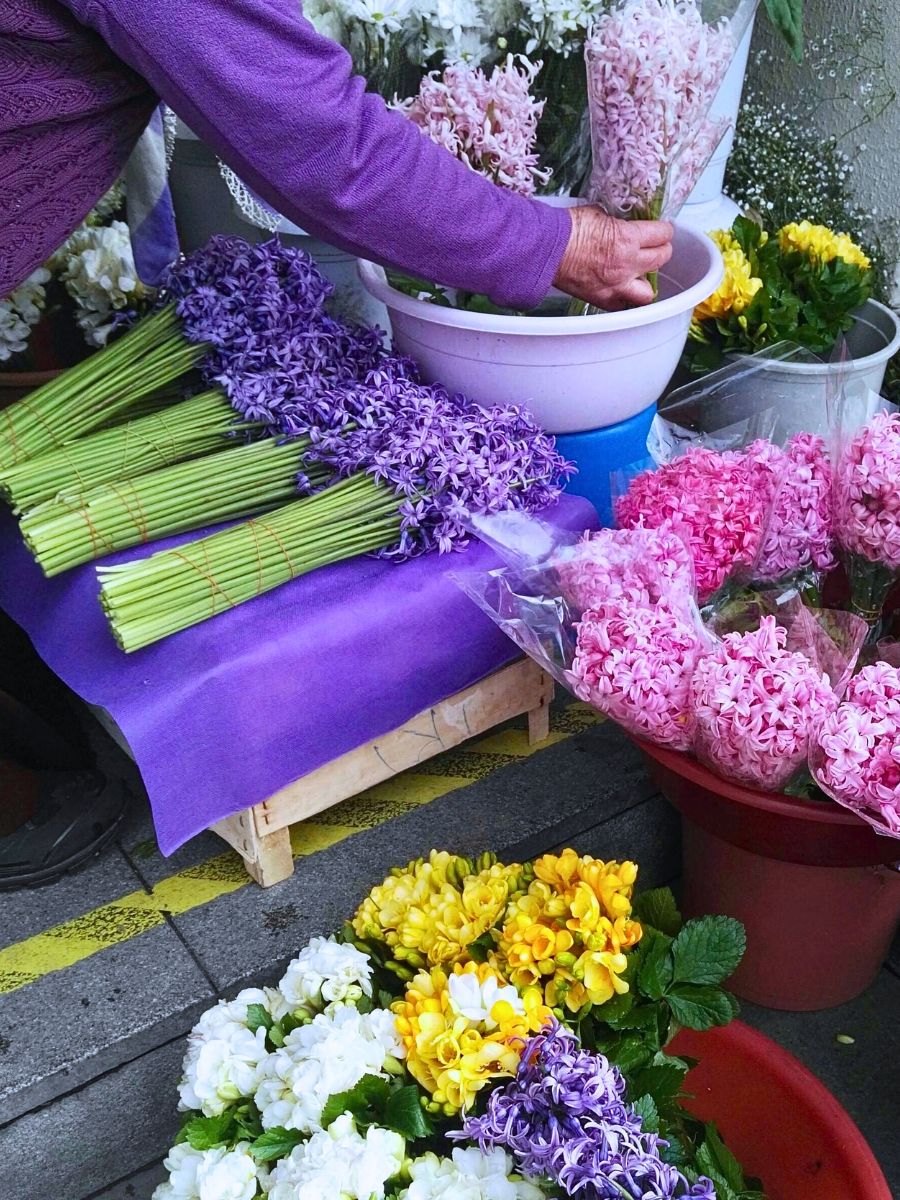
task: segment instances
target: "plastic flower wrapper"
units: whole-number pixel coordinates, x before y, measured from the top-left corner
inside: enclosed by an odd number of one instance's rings
[[[900,412],[874,393],[852,395],[844,391],[835,401],[834,430],[834,529],[840,555],[848,575],[851,607],[877,632],[887,595],[900,576]]]
[[[810,768],[816,783],[833,800],[857,814],[882,834],[900,839],[900,649],[896,644],[885,649],[879,660],[866,666],[851,680],[842,704],[831,713],[818,732],[810,753]]]
[[[691,745],[688,690],[697,656],[710,644],[694,600],[691,571],[683,543],[669,531],[662,534],[646,529],[591,532],[584,538],[517,515],[510,524],[502,515],[472,522],[476,531],[506,558],[509,566],[485,573],[459,573],[453,576],[466,593],[530,656],[580,698],[618,722],[632,734],[679,750]]]
[[[835,710],[855,666],[866,631],[865,623],[851,613],[806,608],[796,591],[777,597],[769,592],[750,601],[735,601],[714,617],[713,630],[722,640],[698,660],[690,689],[696,758],[723,777],[763,791],[780,792],[806,763],[811,743],[830,714]]]
[[[749,403],[743,383],[755,374],[758,364],[728,368],[725,381],[742,385],[732,392],[722,385],[713,396],[707,393],[705,382],[687,385],[654,420],[647,442],[647,458],[615,474],[612,480],[615,522],[623,529],[649,528],[680,536],[690,550],[700,605],[709,605],[727,582],[744,582],[753,574],[770,522],[785,463],[771,440],[777,414]]]
[[[616,0],[596,18],[585,45],[593,163],[589,189],[590,197],[615,216],[649,219],[676,216],[728,128],[728,122],[711,120],[710,110],[756,6],[750,0]]]

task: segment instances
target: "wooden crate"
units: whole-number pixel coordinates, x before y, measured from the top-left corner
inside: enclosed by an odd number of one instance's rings
[[[528,658],[511,664],[436,705],[427,708],[393,731],[332,761],[292,783],[264,801],[212,826],[213,830],[240,854],[251,876],[264,888],[290,877],[294,866],[288,826],[310,817],[514,717],[527,713],[529,742],[536,743],[549,734],[549,707],[554,691],[553,679]]]

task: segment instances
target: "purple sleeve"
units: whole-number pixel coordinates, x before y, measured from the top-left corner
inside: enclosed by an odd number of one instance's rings
[[[172,108],[251,187],[273,207],[316,236],[362,256],[449,285],[484,293],[501,303],[527,308],[542,299],[557,272],[571,229],[569,213],[502,190],[467,169],[365,89],[344,49],[319,35],[301,15],[298,0],[64,0],[78,18],[98,31],[124,61],[141,73]]]

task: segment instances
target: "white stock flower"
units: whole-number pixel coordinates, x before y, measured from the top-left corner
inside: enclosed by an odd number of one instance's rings
[[[249,1153],[247,1143],[240,1143],[232,1150],[220,1147],[204,1151],[195,1150],[185,1142],[172,1148],[163,1163],[169,1172],[169,1179],[157,1187],[151,1200],[253,1200],[257,1193],[258,1176],[254,1160]]]
[[[253,1096],[260,1080],[262,1065],[268,1055],[265,1030],[261,1028],[253,1032],[247,1027],[247,1009],[250,1004],[260,1004],[276,1017],[284,1014],[272,1010],[283,1005],[283,1000],[275,990],[245,989],[233,1001],[222,1001],[204,1013],[190,1034],[179,1089],[179,1107],[183,1110],[200,1110],[206,1117],[220,1114],[236,1099]]]
[[[401,32],[412,13],[412,0],[341,0],[336,6],[345,22],[356,21],[374,27],[379,36]]]
[[[331,1006],[346,1003],[354,1003],[362,997],[372,995],[372,968],[370,958],[353,946],[336,942],[334,938],[317,937],[313,939],[289,965],[278,987],[292,1010],[301,1007],[329,1011]]]
[[[308,0],[302,7],[303,15],[313,26],[319,34],[339,43],[343,42],[345,35],[345,30],[341,15],[336,6],[320,0]]]
[[[363,1137],[357,1132],[351,1114],[344,1114],[333,1122],[327,1131],[318,1131],[305,1143],[298,1146],[276,1165],[270,1176],[268,1200],[383,1200],[387,1181],[400,1172],[405,1156],[405,1141],[399,1134],[371,1126]]]
[[[6,298],[0,301],[0,362],[6,361],[14,355],[26,350],[32,327],[40,320],[46,301],[45,285],[50,279],[50,273],[45,267],[39,267]]]
[[[283,1127],[309,1132],[319,1129],[323,1109],[330,1096],[352,1089],[367,1074],[384,1075],[388,1058],[400,1058],[403,1052],[392,1014],[384,1009],[361,1015],[354,1007],[342,1006],[327,1014],[320,1014],[310,1023],[294,1030],[287,1036],[284,1047],[267,1057],[255,1096],[264,1128]]]
[[[146,289],[137,276],[128,226],[119,220],[107,226],[81,226],[53,258],[62,263],[61,279],[77,307],[76,319],[90,345],[104,346],[112,326],[113,314],[141,301],[146,296]]]
[[[430,1153],[407,1164],[412,1183],[399,1194],[398,1200],[543,1200],[543,1192],[537,1186],[517,1177],[509,1178],[513,1167],[511,1158],[501,1149],[495,1149],[485,1154],[477,1148],[455,1148],[451,1158],[442,1158]]]
[[[500,1023],[493,1014],[496,1004],[506,1004],[519,1015],[524,1014],[524,1005],[515,987],[508,985],[500,986],[497,978],[491,974],[482,983],[475,974],[465,973],[457,975],[451,975],[448,980],[448,990],[450,1002],[454,1010],[471,1021],[482,1025],[489,1031]]]

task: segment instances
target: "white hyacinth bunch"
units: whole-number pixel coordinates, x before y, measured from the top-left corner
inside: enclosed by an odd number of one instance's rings
[[[327,1130],[315,1132],[309,1140],[295,1147],[271,1172],[267,1200],[384,1200],[387,1182],[402,1171],[405,1153],[405,1138],[394,1132],[371,1125],[362,1136],[357,1130],[351,1115],[346,1113],[336,1119]]]
[[[44,285],[50,280],[51,274],[45,267],[39,267],[28,278],[5,299],[0,300],[0,363],[5,362],[26,350],[32,329],[40,319],[46,305],[46,293]]]
[[[76,319],[89,345],[100,347],[104,345],[114,324],[114,313],[137,306],[148,293],[137,275],[128,226],[119,220],[107,226],[84,225],[75,231],[53,259],[60,264],[60,278],[76,306]]]
[[[334,937],[315,937],[290,964],[278,988],[291,1011],[306,1010],[311,1015],[322,1011],[329,1013],[340,1005],[355,1004],[363,998],[372,996],[372,967],[370,958],[352,945],[338,943]]]
[[[511,1158],[500,1148],[483,1154],[477,1147],[453,1149],[452,1158],[441,1158],[431,1152],[408,1163],[407,1171],[411,1179],[410,1185],[400,1192],[398,1200],[543,1200],[544,1193],[539,1187],[511,1174],[513,1167]]]
[[[266,1059],[255,1099],[264,1129],[281,1128],[309,1133],[320,1129],[323,1111],[330,1096],[351,1090],[366,1075],[385,1077],[397,1069],[404,1052],[391,1011],[377,1009],[364,1014],[349,1006],[340,1006],[330,1013],[317,1015],[312,1022],[295,1029],[287,1035],[283,1046]]]
[[[249,1153],[247,1143],[240,1143],[231,1150],[221,1146],[200,1152],[183,1143],[172,1148],[163,1163],[169,1172],[169,1179],[158,1186],[153,1194],[152,1200],[252,1200],[257,1196],[260,1179],[255,1161]]]
[[[248,1010],[251,1005],[259,1006],[276,1020],[288,1010],[283,998],[273,989],[245,989],[233,1001],[221,1001],[203,1015],[188,1037],[188,1049],[183,1065],[183,1074],[179,1086],[179,1108],[183,1111],[199,1110],[206,1116],[219,1116],[236,1100],[252,1096],[260,1083],[263,1065],[268,1055],[265,1025],[252,1029],[248,1026]]]

